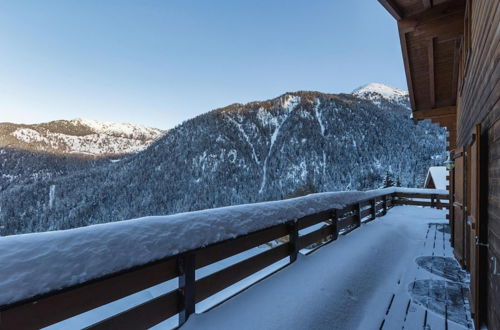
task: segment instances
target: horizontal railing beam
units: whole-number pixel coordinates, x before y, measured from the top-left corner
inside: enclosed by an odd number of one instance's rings
[[[0,329],[17,329],[42,328],[114,301],[147,288],[177,277],[176,264],[176,258],[172,257],[166,260],[119,273],[108,277],[90,281],[81,285],[45,295],[22,304],[18,304],[0,311]]]
[[[196,261],[196,268],[200,268],[213,263],[224,259],[258,246],[288,235],[288,226],[286,222],[282,224],[254,232],[247,235],[228,240],[200,249],[195,253],[197,254]]]
[[[254,273],[280,260],[289,256],[289,245],[286,243],[239,262],[215,273],[209,275],[196,281],[196,297],[195,301],[199,302]]]

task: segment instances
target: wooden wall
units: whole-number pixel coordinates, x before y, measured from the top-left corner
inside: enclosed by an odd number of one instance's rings
[[[482,140],[487,142],[486,146],[487,150],[483,159],[486,165],[480,176],[488,176],[483,181],[486,185],[484,192],[487,197],[483,198],[481,202],[487,221],[488,258],[487,263],[487,320],[489,329],[500,329],[500,276],[493,275],[493,263],[492,256],[497,262],[497,270],[500,270],[500,1],[494,0],[469,0],[467,5],[465,22],[464,39],[462,43],[461,67],[457,106],[457,148],[470,144],[474,125],[478,123],[482,125]]]

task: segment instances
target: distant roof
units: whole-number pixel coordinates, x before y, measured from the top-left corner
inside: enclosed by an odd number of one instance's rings
[[[427,174],[425,182],[424,187],[427,186],[427,185],[431,178],[432,178],[433,181],[436,189],[441,189],[446,190],[446,186],[448,185],[448,181],[446,178],[448,174],[448,171],[445,166],[433,166],[435,167],[430,167]]]

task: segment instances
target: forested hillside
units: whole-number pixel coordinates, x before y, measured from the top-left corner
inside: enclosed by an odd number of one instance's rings
[[[100,122],[94,120],[77,119],[69,121],[62,120],[39,124],[30,125],[7,123],[0,123],[0,192],[14,185],[28,184],[50,180],[79,171],[106,165],[111,161],[117,161],[126,156],[143,150],[162,135],[163,131],[138,125]]]
[[[327,94],[316,92],[302,92],[288,93],[271,100],[246,104],[234,104],[196,117],[171,130],[147,149],[122,161],[64,176],[57,179],[12,187],[0,193],[0,223],[2,235],[67,228],[144,216],[166,214],[244,203],[280,199],[311,192],[345,190],[362,190],[380,187],[388,173],[403,186],[421,187],[429,166],[441,164],[445,158],[445,131],[428,122],[413,123],[406,93],[381,85],[369,85],[350,94]]]

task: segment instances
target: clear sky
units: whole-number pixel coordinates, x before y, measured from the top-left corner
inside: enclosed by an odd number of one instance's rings
[[[0,1],[0,122],[33,123],[81,117],[106,121],[131,122],[166,129],[198,114],[230,104],[270,99],[288,91],[311,90],[334,93],[347,92],[365,83],[379,82],[407,90],[398,35],[395,21],[376,0],[105,0]]]

